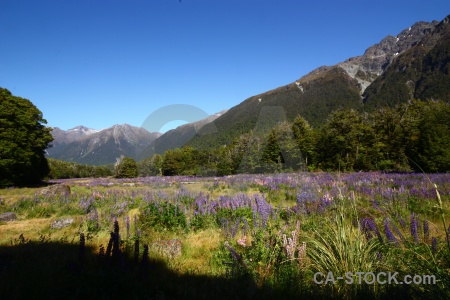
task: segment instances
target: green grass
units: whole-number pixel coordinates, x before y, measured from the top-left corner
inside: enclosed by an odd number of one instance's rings
[[[323,298],[380,299],[393,297],[422,298],[430,295],[438,300],[448,298],[450,287],[450,253],[444,229],[448,224],[450,186],[441,183],[435,199],[414,198],[414,207],[402,194],[384,198],[381,193],[371,197],[359,192],[357,183],[337,179],[328,186],[322,186],[303,175],[295,188],[283,185],[275,189],[251,183],[221,179],[219,184],[214,184],[214,179],[206,179],[193,184],[153,185],[140,185],[84,186],[90,180],[70,181],[72,193],[69,197],[35,197],[36,189],[18,189],[0,190],[2,211],[15,211],[18,220],[0,223],[0,296],[13,293],[19,299],[35,296],[54,298],[68,298],[87,297],[94,294],[101,298],[119,297],[135,299],[152,298],[247,299],[297,299],[303,297]],[[332,284],[314,284],[314,275],[318,272],[342,276],[348,272],[382,272],[436,275],[440,281],[435,285],[387,285],[347,284],[342,281]],[[216,209],[216,214],[194,215],[195,199],[201,193],[209,196],[209,201],[217,200],[221,196],[237,195],[244,190],[246,195],[261,194],[274,209],[264,228],[261,216],[256,217],[250,207]],[[139,260],[143,255],[143,247],[162,240],[179,239],[183,244],[181,257],[168,258],[151,249],[147,277],[143,278],[133,259],[134,245],[138,230],[140,243]],[[113,219],[117,219],[120,229],[120,248],[124,256],[122,265],[106,265],[98,260],[100,248],[108,246]],[[384,239],[368,239],[359,224],[362,218],[372,218]],[[312,211],[295,213],[289,208],[296,205],[297,195],[304,190],[313,191],[308,207]],[[383,228],[386,217],[399,231],[394,233],[399,243],[388,243]],[[413,211],[420,222],[418,242],[411,235],[409,216]],[[50,229],[50,223],[63,217],[74,218],[74,224],[62,229]],[[78,260],[80,232],[86,236],[85,257],[82,263]],[[319,199],[337,191],[331,205],[321,208]],[[158,203],[157,208],[149,215],[144,215],[150,203]],[[429,220],[429,237],[424,234],[422,221]],[[238,261],[233,257],[225,242],[241,257]],[[296,246],[292,255],[288,253],[287,244]],[[379,182],[379,187],[389,187],[389,180]],[[431,237],[437,238],[437,248],[433,249]],[[26,283],[31,281],[37,288],[33,291]],[[399,215],[406,223],[404,229],[400,224]],[[127,234],[126,216],[130,221],[130,228]],[[99,220],[92,221],[95,210]],[[305,242],[306,252],[299,250]],[[177,195],[186,190],[192,194]],[[84,205],[90,198],[91,206]],[[222,221],[229,220],[226,227]]]

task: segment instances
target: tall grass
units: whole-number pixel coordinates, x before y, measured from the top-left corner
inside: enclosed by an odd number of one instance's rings
[[[307,237],[307,241],[308,249],[307,254],[311,261],[311,270],[315,273],[319,272],[326,276],[331,272],[334,277],[343,277],[350,272],[354,274],[357,272],[372,272],[379,271],[384,268],[379,251],[382,246],[378,239],[367,239],[358,226],[359,220],[356,208],[354,194],[352,199],[346,198],[342,196],[336,201],[334,216],[321,227],[313,230],[313,235]],[[334,294],[345,297],[353,296],[364,291],[375,290],[378,286],[364,286],[356,284],[349,285],[343,280],[337,280],[335,284],[327,286]],[[351,208],[350,212],[345,210]]]
[[[218,294],[254,298],[298,299],[304,296],[344,298],[388,298],[393,295],[418,298],[430,295],[437,299],[450,296],[450,247],[446,230],[450,190],[450,177],[444,174],[432,178],[440,188],[432,188],[422,175],[410,174],[353,173],[340,176],[332,174],[254,175],[209,179],[197,179],[196,185],[182,185],[173,178],[147,178],[135,179],[137,185],[129,186],[129,182],[115,181],[114,185],[97,180],[73,182],[72,194],[67,197],[38,197],[31,195],[21,198],[0,189],[3,200],[0,206],[1,211],[15,211],[19,220],[0,224],[0,263],[0,277],[9,275],[1,269],[1,253],[11,241],[21,234],[24,241],[39,240],[41,235],[47,235],[54,241],[64,238],[68,240],[84,232],[83,243],[79,255],[87,265],[91,264],[94,284],[96,274],[103,274],[96,262],[90,262],[98,252],[112,256],[113,248],[122,250],[135,262],[142,254],[142,245],[149,244],[148,255],[150,260],[157,258],[164,262],[164,270],[154,274],[148,272],[150,284],[170,295],[183,295],[183,288],[197,289],[189,283],[208,281],[212,284],[189,295],[214,296]],[[327,274],[345,277],[348,272],[378,273],[383,271],[414,275],[435,274],[439,280],[437,285],[401,285],[359,284],[353,275],[354,283],[349,285],[345,280],[336,280],[335,284],[325,282]],[[183,242],[182,255],[176,258],[159,257],[151,246],[154,242],[176,238]],[[107,248],[111,225],[115,219],[123,229],[119,240]],[[60,230],[50,229],[51,221],[62,216],[75,219],[71,226]],[[236,262],[224,244],[226,240],[241,258]],[[313,279],[317,271],[322,273],[323,284],[316,284]],[[184,287],[175,287],[176,278],[183,278]],[[221,289],[230,288],[230,282],[234,292],[216,293]],[[71,246],[72,256],[77,254],[77,248]],[[135,281],[132,271],[129,280]],[[232,276],[225,276],[230,268]]]

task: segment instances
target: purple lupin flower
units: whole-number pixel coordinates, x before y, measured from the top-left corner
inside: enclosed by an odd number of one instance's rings
[[[270,215],[272,214],[273,209],[270,204],[267,203],[263,195],[256,194],[255,196],[254,194],[257,211],[261,217],[262,221],[262,227],[264,228],[266,225]]]
[[[418,243],[419,242],[417,229],[418,225],[417,223],[417,219],[414,213],[412,213],[410,217],[410,227],[411,235],[416,243]]]
[[[403,243],[405,240],[405,239],[403,235],[397,226],[391,222],[391,225],[393,229],[396,233],[397,235],[401,240]]]
[[[364,229],[365,229],[366,233],[366,237],[369,239],[371,238],[371,234],[367,234],[371,231],[374,232],[381,244],[382,242],[383,244],[383,239],[380,233],[376,224],[373,219],[369,218],[366,218],[362,220]]]
[[[403,229],[405,229],[406,225],[406,223],[400,215],[398,217],[398,221],[402,228]]]
[[[387,238],[389,242],[398,244],[398,242],[391,230],[389,226],[388,220],[387,217],[384,221],[384,231]]]
[[[431,248],[433,254],[436,254],[437,252],[438,242],[436,237],[432,237]]]
[[[430,236],[429,227],[429,223],[426,219],[424,220],[423,221],[423,229],[424,237],[425,241],[428,241]]]
[[[365,218],[361,220],[361,230],[365,235],[367,240],[369,240],[373,237],[370,231],[370,229],[368,223],[370,219],[369,218]]]
[[[380,261],[384,258],[383,257],[381,253],[377,251],[376,254],[378,260]]]
[[[127,215],[125,219],[126,225],[126,233],[127,239],[129,238],[130,226],[130,217]]]
[[[258,228],[257,219],[256,212],[255,208],[252,212],[253,226],[255,229]]]
[[[245,236],[247,232],[248,229],[249,231],[250,227],[245,217],[242,217],[242,221],[244,225],[243,226],[242,230],[242,234]]]
[[[231,223],[230,228],[230,233],[232,238],[234,238],[236,235],[239,229],[240,224],[240,220],[238,219],[237,219],[235,224],[234,227]]]

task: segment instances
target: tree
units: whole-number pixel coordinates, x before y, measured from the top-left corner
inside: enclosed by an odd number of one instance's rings
[[[158,176],[162,175],[162,166],[163,160],[162,156],[158,154],[154,154],[154,155],[145,159],[138,165],[139,171],[140,176]]]
[[[121,157],[118,161],[115,166],[116,176],[118,178],[134,178],[138,176],[138,167],[136,162],[134,159],[127,157]]]
[[[294,135],[302,157],[303,161],[307,170],[309,165],[313,170],[316,155],[315,150],[315,138],[314,133],[311,127],[307,121],[303,117],[299,116],[294,120],[292,126],[292,130]]]
[[[298,145],[292,129],[292,125],[286,122],[281,122],[274,127],[270,132],[267,138],[266,145],[264,149],[262,158],[263,162],[262,166],[265,171],[273,172],[288,171],[298,171],[304,164],[300,149]]]
[[[367,118],[356,111],[352,109],[350,110],[341,110],[333,112],[325,125],[322,129],[317,148],[318,154],[319,167],[327,169],[339,169],[345,171],[352,171],[355,169],[369,169],[370,160],[369,160],[371,148],[373,144],[373,129],[368,123]]]
[[[429,102],[417,102],[413,104],[419,109],[419,116],[417,124],[417,128],[413,136],[412,142],[407,149],[407,153],[410,159],[410,167],[418,171],[433,172],[450,172],[450,105],[442,102],[427,101]]]
[[[97,166],[77,164],[73,162],[69,162],[48,158],[48,162],[50,169],[48,176],[49,179],[77,178],[92,177],[104,177],[113,175],[112,169],[107,166]]]
[[[186,146],[184,147],[166,151],[163,156],[162,169],[162,173],[164,176],[185,175],[191,176],[197,174],[200,163],[198,161],[198,151],[192,147]]]
[[[45,150],[53,139],[50,133],[51,128],[44,126],[47,122],[43,117],[42,112],[33,105],[31,101],[20,97],[14,96],[6,89],[0,88],[0,187],[4,187],[14,185],[19,185],[34,184],[40,182],[49,172],[49,168],[48,163],[45,157]]]
[[[172,176],[179,175],[182,173],[184,166],[183,158],[183,154],[182,151],[178,148],[175,149],[166,151],[163,156],[162,170],[162,174],[165,176]]]

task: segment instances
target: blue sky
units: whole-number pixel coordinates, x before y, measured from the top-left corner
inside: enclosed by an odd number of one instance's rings
[[[151,113],[167,105],[188,104],[199,108],[210,114],[233,107],[249,97],[292,82],[321,65],[333,65],[350,57],[363,54],[366,49],[388,35],[396,35],[418,21],[441,20],[450,13],[450,1],[305,1],[282,0],[275,1],[225,0],[73,0],[38,1],[2,0],[0,6],[0,86],[8,89],[15,95],[29,99],[42,111],[49,126],[67,129],[80,125],[100,129],[123,123],[140,126]],[[164,131],[182,122],[172,122],[161,129]]]

